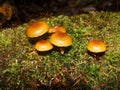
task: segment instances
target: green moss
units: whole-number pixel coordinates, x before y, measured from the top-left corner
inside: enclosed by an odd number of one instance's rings
[[[118,75],[120,71],[120,22],[119,17],[120,19],[120,13],[106,12],[96,12],[98,13],[93,12],[95,13],[77,15],[75,16],[67,16],[61,15],[56,17],[46,18],[45,18],[41,20],[46,20],[50,26],[58,25],[62,25],[63,26],[67,29],[67,33],[72,37],[73,43],[71,47],[66,48],[65,53],[66,54],[61,55],[58,48],[56,47],[52,50],[48,52],[43,53],[41,52],[36,52],[34,49],[34,45],[29,41],[28,37],[26,37],[25,31],[27,28],[34,20],[28,23],[29,24],[24,24],[18,27],[5,29],[0,32],[0,69],[0,77],[1,75],[0,87],[3,88],[13,89],[20,88],[37,88],[36,83],[38,86],[42,84],[48,86],[60,85],[67,86],[71,85],[73,89],[74,88],[81,89],[91,89],[95,88],[108,89],[118,88],[118,83],[119,85],[118,79],[119,81]],[[101,56],[99,61],[95,60],[88,52],[86,46],[89,40],[91,40],[92,39],[99,39],[104,41],[107,45],[107,50],[103,56],[102,57]]]

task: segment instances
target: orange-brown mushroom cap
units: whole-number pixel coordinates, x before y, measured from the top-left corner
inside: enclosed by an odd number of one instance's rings
[[[66,31],[66,29],[62,26],[53,26],[49,28],[48,33],[54,33],[58,31],[65,33]]]
[[[49,27],[47,23],[44,21],[40,21],[33,23],[31,26],[30,25],[26,31],[27,36],[33,38],[33,37],[37,37],[42,35],[46,33],[47,32]]]
[[[48,51],[52,49],[53,47],[51,43],[49,41],[45,40],[42,40],[38,41],[35,45],[35,49],[38,51]]]
[[[106,50],[106,45],[103,41],[99,40],[92,40],[88,43],[87,48],[90,52],[96,53],[105,52]]]
[[[56,46],[61,47],[67,47],[71,45],[72,45],[72,40],[70,36],[66,33],[60,32],[55,32],[57,33],[53,33],[50,38],[50,42]]]

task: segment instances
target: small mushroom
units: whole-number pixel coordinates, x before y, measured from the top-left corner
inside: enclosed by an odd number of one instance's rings
[[[66,29],[62,26],[53,26],[49,28],[48,33],[54,33],[58,31],[65,33],[66,31]]]
[[[47,32],[49,28],[48,24],[44,21],[38,21],[34,23],[30,26],[28,28],[26,31],[27,36],[31,38],[37,37],[42,35],[46,33]]]
[[[38,41],[35,45],[35,49],[38,51],[48,51],[52,49],[53,47],[51,43],[49,41],[45,40],[42,40]]]
[[[64,47],[67,47],[72,45],[72,40],[70,36],[66,33],[60,32],[57,32],[53,33],[50,37],[50,42],[54,45],[60,48],[61,55],[62,54],[64,54]]]
[[[106,51],[106,45],[103,41],[99,40],[90,40],[92,41],[88,42],[87,49],[95,55],[98,60],[99,58],[98,54],[102,53]],[[98,56],[98,57],[97,58],[97,56]]]
[[[36,49],[28,54],[35,54],[37,57],[40,62],[41,60],[41,59],[37,51],[43,52],[51,50],[53,47],[53,46],[49,41],[45,40],[40,40],[35,44],[34,48]]]

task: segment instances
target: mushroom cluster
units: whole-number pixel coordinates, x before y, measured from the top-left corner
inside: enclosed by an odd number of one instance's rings
[[[27,37],[31,38],[35,38],[38,37],[38,38],[43,36],[44,34],[48,33],[49,37],[46,41],[46,39],[41,39],[37,41],[34,47],[37,51],[48,51],[54,48],[52,47],[55,46],[59,47],[61,55],[62,54],[64,54],[64,48],[72,45],[72,40],[70,36],[66,31],[66,29],[62,26],[56,26],[48,27],[50,26],[46,23],[48,22],[42,21],[38,21],[34,23],[27,28],[26,33]]]
[[[52,50],[54,46],[58,48],[59,48],[61,54],[65,54],[64,53],[65,48],[71,46],[72,44],[72,40],[70,36],[66,31],[65,27],[61,26],[51,26],[50,28],[46,21],[38,21],[36,22],[31,25],[30,25],[26,31],[26,33],[27,37],[32,38],[36,38],[37,36],[39,40],[36,42],[34,47],[37,51],[41,51],[42,52]],[[99,56],[100,54],[105,52],[106,50],[106,45],[103,41],[99,40],[90,40],[92,41],[88,42],[87,47],[88,51],[97,59],[99,59]],[[45,34],[46,34],[47,32],[47,36],[44,36],[46,37],[40,38]],[[46,38],[47,37],[47,40]]]

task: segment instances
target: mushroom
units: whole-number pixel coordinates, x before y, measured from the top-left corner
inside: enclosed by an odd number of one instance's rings
[[[42,35],[46,33],[47,32],[49,27],[47,23],[44,21],[38,21],[34,23],[30,26],[28,28],[26,31],[27,36],[31,38],[37,37]]]
[[[66,29],[62,26],[53,26],[49,28],[48,33],[54,33],[58,31],[65,33],[66,31]]]
[[[37,57],[40,62],[41,60],[41,59],[37,51],[43,52],[51,50],[53,47],[53,46],[49,41],[45,40],[40,40],[35,44],[34,49],[36,49],[28,54],[35,54]]]
[[[64,54],[64,47],[67,47],[72,45],[72,40],[70,36],[66,33],[60,32],[59,31],[54,33],[50,36],[50,42],[54,45],[60,48],[61,55],[62,54]]]
[[[35,45],[35,49],[38,51],[48,51],[52,49],[53,47],[51,43],[49,41],[45,40],[42,40],[38,41]]]
[[[90,52],[94,53],[94,54],[96,57],[97,59],[98,54],[102,53],[106,51],[106,45],[103,41],[99,40],[90,40],[92,41],[88,42],[87,48]],[[99,60],[99,57],[98,58]]]

